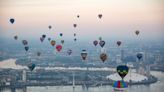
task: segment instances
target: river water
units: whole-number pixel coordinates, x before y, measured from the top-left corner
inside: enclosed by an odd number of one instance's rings
[[[111,86],[106,86],[94,87],[84,88],[81,86],[75,86],[74,90],[72,86],[46,86],[44,87],[29,87],[22,89],[15,89],[13,90],[8,88],[1,90],[0,91],[1,92],[114,92],[113,87]],[[158,81],[156,83],[148,85],[138,85],[130,86],[128,87],[126,92],[164,92],[164,74],[163,72],[151,71],[151,74],[157,77],[158,79]]]

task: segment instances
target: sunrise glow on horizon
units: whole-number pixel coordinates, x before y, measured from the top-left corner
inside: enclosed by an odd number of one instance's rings
[[[81,38],[85,36],[86,37],[94,37],[99,36],[119,38],[128,38],[127,35],[130,35],[130,39],[133,35],[133,31],[137,30],[141,30],[143,38],[150,39],[163,39],[164,29],[164,7],[163,9],[164,1],[162,0],[1,0],[0,7],[0,32],[1,36],[8,37],[14,34],[22,35],[23,36],[34,37],[37,33],[39,38],[39,36],[44,33],[48,34],[51,36],[56,33],[60,33],[61,32],[69,37],[76,32]],[[15,23],[16,24],[12,25],[8,22],[10,18],[15,18]],[[99,14],[104,14],[101,20],[96,16]],[[73,23],[77,23],[77,29],[73,28]],[[52,31],[48,30],[48,25],[52,25]],[[77,19],[76,15],[79,14],[81,18]]]

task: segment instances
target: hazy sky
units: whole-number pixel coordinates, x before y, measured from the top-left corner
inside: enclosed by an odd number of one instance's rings
[[[130,39],[135,37],[134,32],[136,30],[141,30],[141,38],[148,39],[164,39],[164,0],[0,0],[0,33],[1,37],[9,37],[14,35],[18,35],[21,37],[32,37],[30,38],[40,37],[40,35],[44,33],[50,36],[57,37],[60,32],[62,32],[64,37],[73,37],[73,33],[77,33],[77,36],[82,39],[85,38],[90,38],[95,39],[101,36],[105,38],[113,39],[125,39],[123,38]],[[15,22],[13,25],[9,23],[9,18],[15,18]],[[100,13],[104,15],[101,20],[96,16]],[[73,28],[73,23],[77,23],[77,28]],[[48,25],[53,25],[51,30],[48,29]],[[81,15],[79,19],[75,16],[78,14]]]

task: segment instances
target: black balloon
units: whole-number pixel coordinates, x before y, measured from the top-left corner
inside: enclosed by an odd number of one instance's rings
[[[10,24],[11,22],[13,24],[15,21],[12,17],[10,20]]]

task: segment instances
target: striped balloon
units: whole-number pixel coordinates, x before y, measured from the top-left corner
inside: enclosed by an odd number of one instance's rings
[[[113,83],[113,87],[116,88],[127,88],[128,86],[127,82],[122,81],[118,80],[120,81],[116,81]]]

